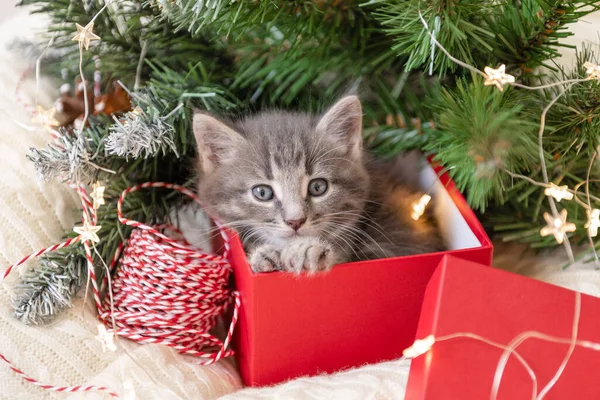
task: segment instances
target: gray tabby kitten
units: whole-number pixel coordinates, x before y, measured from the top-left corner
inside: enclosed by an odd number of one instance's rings
[[[314,272],[328,269],[338,263],[436,251],[444,249],[438,232],[425,215],[416,222],[410,217],[412,205],[420,196],[403,183],[394,181],[362,149],[362,108],[357,96],[347,96],[338,101],[323,117],[317,118],[308,114],[283,112],[267,112],[241,120],[236,124],[226,124],[208,115],[198,113],[194,115],[193,126],[198,146],[199,162],[199,195],[211,215],[218,217],[225,225],[237,230],[249,256],[250,264],[255,272],[279,270],[298,272]]]

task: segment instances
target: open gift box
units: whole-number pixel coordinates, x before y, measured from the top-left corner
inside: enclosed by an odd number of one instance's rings
[[[359,365],[398,358],[404,349],[414,341],[425,288],[436,267],[444,255],[449,254],[486,265],[491,263],[493,247],[490,241],[476,217],[447,174],[441,172],[443,168],[425,163],[419,174],[421,188],[433,196],[434,214],[450,251],[342,264],[334,267],[330,272],[309,276],[299,276],[282,272],[256,274],[251,270],[239,238],[231,231],[229,259],[234,269],[235,280],[242,304],[234,339],[235,350],[244,384],[254,386],[273,384],[300,376],[332,372]]]
[[[492,399],[502,400],[559,399],[600,399],[600,389],[597,372],[600,368],[600,299],[529,278],[493,268],[483,267],[479,264],[449,256],[443,259],[426,289],[417,335],[420,340],[431,335],[437,340],[429,350],[412,360],[406,394],[406,400],[433,400],[454,399],[469,400]],[[509,358],[504,368],[498,369],[501,357],[510,343],[517,338],[524,338]],[[568,358],[575,325],[577,342]],[[529,337],[522,335],[534,332],[545,335]],[[493,391],[495,375],[499,377],[497,389]]]

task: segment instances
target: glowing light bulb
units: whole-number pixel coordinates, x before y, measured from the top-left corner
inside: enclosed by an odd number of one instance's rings
[[[417,220],[424,214],[426,206],[427,206],[431,199],[431,195],[425,194],[421,196],[421,197],[413,206],[413,211],[411,215],[411,217],[415,220]]]
[[[508,83],[512,83],[515,81],[515,77],[509,74],[505,74],[505,66],[503,63],[498,69],[494,69],[490,67],[486,66],[484,69],[484,71],[487,76],[483,84],[487,86],[491,85],[495,85],[500,91],[503,91],[503,85]]]
[[[587,209],[587,214],[588,220],[584,227],[588,229],[588,232],[591,237],[596,237],[598,233],[598,229],[600,226],[600,210],[598,209],[592,209],[591,211]]]
[[[97,243],[101,240],[97,234],[101,228],[101,225],[96,225],[90,224],[86,217],[83,223],[83,225],[74,227],[72,230],[82,236],[82,241],[91,241]]]
[[[144,113],[143,112],[142,108],[138,106],[136,106],[133,110],[129,111],[129,113],[135,116],[139,116]]]
[[[88,50],[90,43],[94,41],[100,40],[100,37],[93,33],[94,22],[90,22],[84,27],[76,23],[77,34],[71,40],[79,42],[80,46]]]
[[[588,61],[584,63],[584,68],[586,68],[586,72],[588,76],[588,78],[593,79],[600,79],[600,66]]]
[[[548,187],[544,190],[544,194],[548,196],[552,196],[555,200],[559,202],[564,199],[570,200],[574,197],[573,193],[569,192],[567,185],[559,186],[553,183],[550,183],[550,187]]]
[[[114,343],[114,331],[110,330],[107,330],[103,324],[100,324],[97,326],[99,334],[94,337],[101,342],[103,351],[105,353],[107,350],[115,352],[118,349]]]
[[[104,186],[99,182],[95,182],[93,185],[93,190],[90,196],[93,200],[93,208],[97,210],[100,206],[105,204],[104,196],[105,186]]]
[[[567,232],[574,232],[576,228],[575,224],[566,221],[567,217],[567,209],[563,209],[558,217],[554,217],[548,213],[544,213],[544,218],[548,224],[540,230],[540,234],[543,236],[553,235],[558,243],[562,244],[565,236]]]
[[[37,106],[35,114],[32,121],[41,125],[44,130],[48,132],[54,131],[54,129],[60,125],[58,120],[55,117],[57,109],[53,108],[46,110],[42,106]]]
[[[416,339],[413,345],[403,351],[404,357],[409,358],[414,358],[419,356],[429,351],[435,342],[435,339],[433,335],[430,335],[422,339]]]

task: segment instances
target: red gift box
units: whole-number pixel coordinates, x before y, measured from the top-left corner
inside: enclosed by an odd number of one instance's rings
[[[398,358],[404,349],[414,341],[421,306],[426,285],[442,257],[447,253],[485,264],[490,264],[493,250],[491,243],[477,219],[448,176],[441,173],[441,168],[434,169],[427,164],[421,173],[422,188],[430,189],[437,208],[435,212],[443,233],[453,250],[443,252],[336,265],[330,272],[311,276],[298,276],[282,272],[254,274],[248,264],[241,244],[236,235],[231,232],[229,259],[234,268],[236,286],[240,293],[242,304],[233,343],[244,384],[252,386],[273,384],[300,376],[334,372],[346,368]]]
[[[469,332],[505,346],[518,335],[527,331],[535,331],[565,339],[567,343],[554,343],[534,338],[527,339],[516,349],[536,375],[538,393],[544,388],[557,372],[568,351],[574,322],[576,293],[572,291],[511,273],[449,256],[443,259],[427,287],[416,338],[423,338],[429,335],[440,338],[458,332]],[[406,395],[406,400],[425,399],[433,400],[444,399],[478,400],[490,398],[496,368],[504,350],[471,338],[460,337],[436,342],[428,352],[412,360]],[[577,345],[562,374],[543,399],[600,399],[597,373],[600,369],[600,353]],[[533,382],[523,365],[512,355],[506,364],[497,394],[497,400],[533,399]],[[600,299],[581,294],[578,339],[600,343]]]

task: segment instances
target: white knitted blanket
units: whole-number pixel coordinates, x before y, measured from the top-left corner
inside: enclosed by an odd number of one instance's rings
[[[41,328],[24,326],[13,318],[10,289],[17,277],[13,276],[0,285],[0,352],[26,373],[43,382],[55,385],[75,385],[88,384],[105,385],[122,394],[124,381],[132,381],[137,399],[212,399],[222,397],[232,399],[403,399],[409,364],[405,361],[386,362],[328,376],[298,379],[272,388],[249,389],[238,391],[241,387],[240,379],[232,361],[227,360],[208,367],[197,366],[189,359],[176,354],[168,348],[152,345],[141,346],[122,339],[123,351],[103,353],[99,342],[95,340],[96,322],[91,304],[84,305],[81,299],[55,323]],[[15,86],[21,73],[30,66],[5,47],[14,38],[32,34],[32,28],[40,25],[40,21],[21,12],[0,24],[0,130],[0,271],[23,256],[48,245],[59,242],[64,233],[72,229],[77,217],[75,196],[65,187],[55,183],[39,184],[31,164],[24,158],[30,146],[42,147],[47,135],[35,129],[27,129],[32,116],[15,102]],[[561,262],[520,257],[517,263],[514,256],[505,259],[497,257],[496,262],[544,280],[600,296],[600,273],[573,267],[569,272],[560,271]],[[0,399],[71,398],[101,399],[106,396],[91,394],[61,394],[44,391],[26,382],[16,375],[5,364],[0,364]],[[56,95],[54,85],[42,81],[39,96],[40,103],[49,106]],[[29,79],[21,91],[22,97],[32,104],[36,91],[34,83]]]

